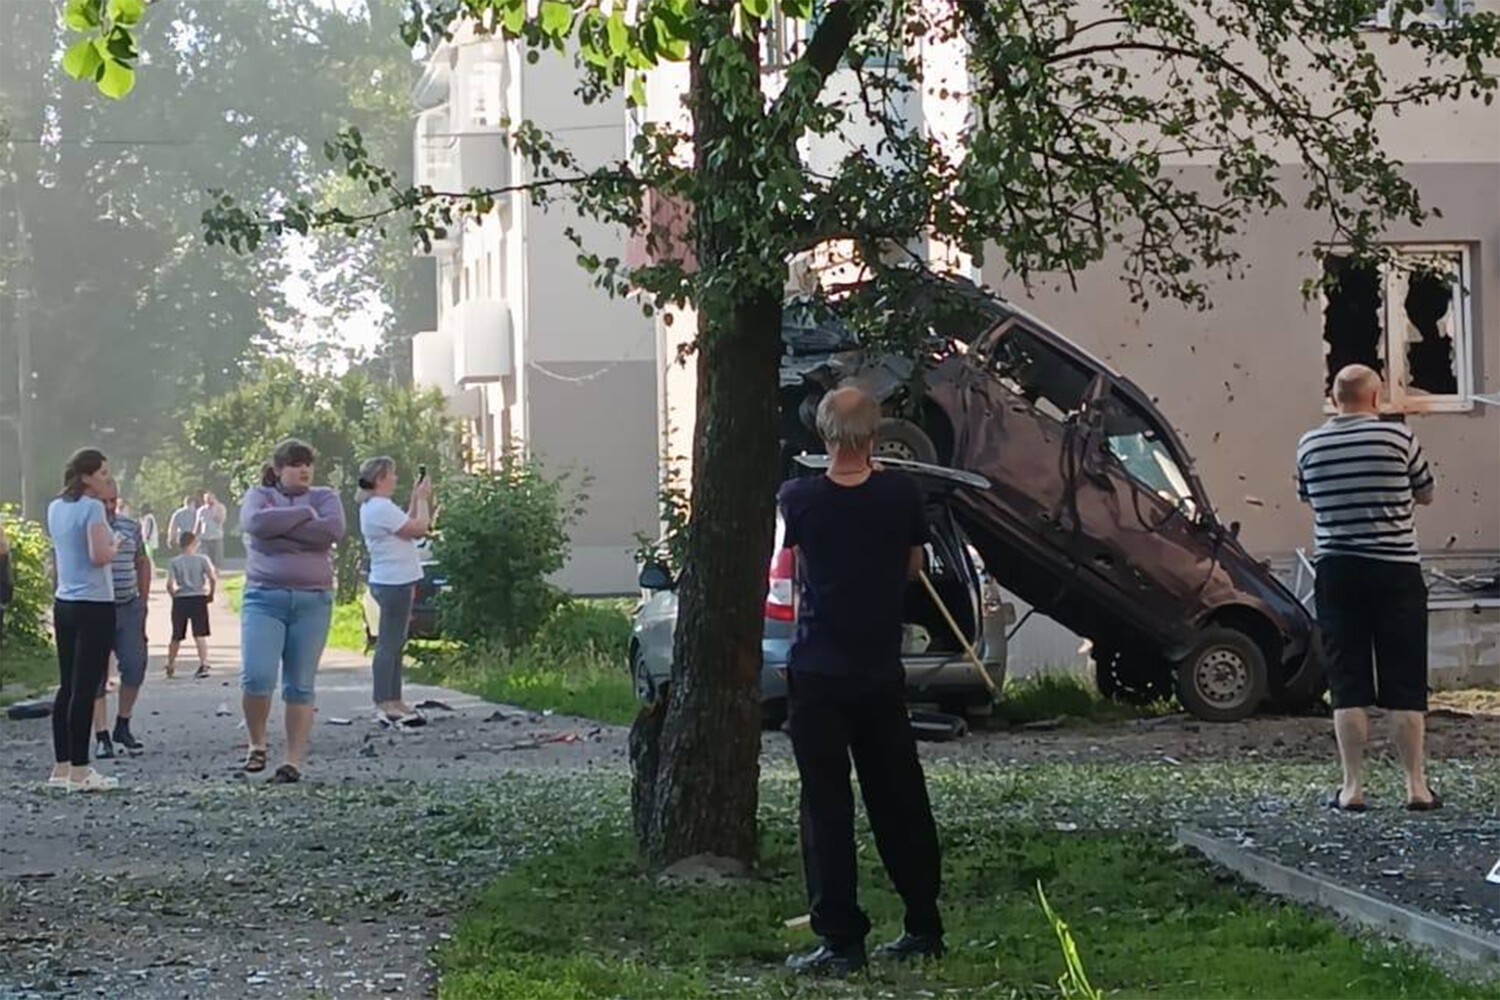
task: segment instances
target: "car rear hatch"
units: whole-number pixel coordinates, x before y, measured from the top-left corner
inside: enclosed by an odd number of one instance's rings
[[[989,659],[984,633],[984,601],[979,569],[970,558],[968,540],[954,518],[950,501],[955,494],[965,491],[985,491],[991,487],[987,479],[972,472],[895,459],[880,459],[881,466],[912,476],[923,492],[931,538],[927,546],[923,569],[962,636],[958,636],[921,581],[913,581],[908,588],[902,622],[907,626],[903,658],[910,687],[921,689],[925,680],[947,683],[953,679],[955,667],[969,671],[966,642],[983,661]],[[798,464],[809,471],[826,471],[830,460],[827,455],[804,455],[797,458]],[[791,553],[779,554],[780,563],[774,566],[787,578],[786,595],[790,600]]]

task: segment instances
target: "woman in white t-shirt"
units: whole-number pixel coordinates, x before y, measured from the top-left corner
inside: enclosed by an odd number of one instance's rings
[[[423,572],[416,542],[430,531],[432,489],[424,473],[413,488],[407,509],[403,511],[392,499],[398,484],[396,465],[390,457],[380,456],[363,461],[359,471],[360,528],[369,556],[368,586],[380,612],[373,662],[376,719],[382,726],[402,728],[424,725],[426,718],[401,701],[402,657],[407,637],[416,584],[422,580]]]

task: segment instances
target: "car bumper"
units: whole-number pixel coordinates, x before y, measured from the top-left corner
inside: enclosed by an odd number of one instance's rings
[[[929,700],[961,698],[971,701],[989,701],[989,687],[968,661],[961,657],[937,662],[928,660],[905,663],[908,701],[920,702]],[[761,682],[763,703],[787,698],[787,663],[792,642],[788,639],[767,639],[762,642],[763,666]],[[985,662],[986,670],[997,688],[1003,688],[1005,677],[1005,663]]]

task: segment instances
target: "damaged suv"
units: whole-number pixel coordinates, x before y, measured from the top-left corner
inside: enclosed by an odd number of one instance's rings
[[[1268,705],[1284,710],[1306,709],[1322,698],[1323,684],[1310,615],[1291,592],[1238,542],[1238,526],[1220,523],[1181,440],[1145,392],[1035,317],[969,283],[936,278],[944,293],[966,299],[974,317],[953,330],[933,329],[927,364],[919,371],[908,357],[861,353],[854,336],[818,357],[796,354],[797,326],[783,331],[790,347],[783,368],[784,453],[819,449],[807,419],[823,392],[842,384],[859,384],[876,395],[887,411],[890,435],[877,450],[886,455],[932,460],[985,477],[992,486],[983,491],[958,488],[950,499],[954,514],[996,580],[1046,615],[1092,640],[1099,688],[1107,696],[1146,702],[1176,693],[1185,709],[1206,720],[1241,719]]]

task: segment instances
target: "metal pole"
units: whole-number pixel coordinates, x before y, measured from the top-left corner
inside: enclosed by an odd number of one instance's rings
[[[30,433],[31,362],[30,301],[32,296],[30,247],[24,212],[18,205],[17,212],[17,254],[15,300],[15,325],[18,342],[17,382],[18,388],[18,417],[17,432],[20,476],[21,512],[23,517],[31,517],[32,451]]]

